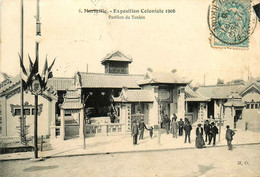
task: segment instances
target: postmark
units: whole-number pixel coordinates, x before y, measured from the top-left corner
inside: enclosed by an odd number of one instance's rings
[[[225,48],[246,49],[249,47],[249,37],[251,33],[250,27],[250,23],[251,1],[249,0],[213,0],[212,4],[209,10],[208,18],[209,22],[209,26],[211,33],[211,46],[214,48]]]

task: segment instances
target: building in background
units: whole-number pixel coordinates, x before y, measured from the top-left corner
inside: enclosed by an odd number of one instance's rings
[[[4,81],[3,81],[0,88],[0,119],[1,117],[0,125],[1,129],[0,134],[1,136],[10,137],[19,137],[20,119],[21,112],[20,95],[20,88],[21,80],[19,76],[17,76]],[[55,121],[55,108],[57,100],[58,99],[55,90],[49,88],[45,91],[39,96],[38,105],[38,120],[39,130],[38,128],[39,135],[50,135],[50,127],[53,121]],[[28,131],[28,136],[32,136],[34,128],[34,96],[28,91],[24,91],[24,115],[26,118],[26,125],[29,126]]]
[[[246,124],[252,130],[260,128],[260,113],[259,109],[260,101],[260,78],[252,78],[246,82],[234,83],[223,84],[207,86],[202,86],[198,88],[194,89],[186,87],[186,99],[185,99],[187,107],[186,108],[186,112],[192,116],[196,121],[203,122],[207,119],[219,120],[220,116],[224,121],[224,125],[229,124],[233,128],[240,128],[245,129]]]
[[[224,125],[228,124],[233,128],[243,128],[256,129],[260,129],[260,113],[259,109],[260,99],[260,78],[250,80],[245,82],[222,84],[192,88],[187,80],[177,74],[174,69],[173,72],[163,73],[154,72],[149,68],[145,74],[141,75],[130,74],[128,69],[134,60],[118,51],[106,56],[101,62],[104,67],[105,73],[100,73],[78,72],[72,78],[58,77],[49,79],[47,89],[39,98],[39,135],[50,135],[55,138],[59,137],[63,139],[80,136],[83,137],[84,117],[87,120],[86,129],[88,135],[121,133],[130,132],[133,120],[143,119],[147,126],[160,127],[166,113],[171,119],[175,113],[178,118],[188,118],[192,124],[201,123],[208,119],[212,121],[224,120]],[[20,78],[7,76],[4,81],[0,83],[0,135],[9,137],[14,136],[19,136],[18,130],[19,126],[20,104]],[[30,127],[29,131],[31,135],[33,131],[34,97],[25,90],[25,108],[26,124]]]

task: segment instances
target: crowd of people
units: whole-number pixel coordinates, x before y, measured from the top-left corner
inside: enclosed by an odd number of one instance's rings
[[[191,139],[190,139],[192,128],[190,121],[186,118],[185,117],[184,122],[181,117],[179,121],[177,121],[177,116],[174,114],[171,120],[166,114],[163,118],[162,125],[161,123],[161,128],[164,128],[167,134],[171,133],[173,138],[177,138],[179,136],[183,136],[183,131],[185,136],[184,140],[185,144],[188,140],[188,143],[191,143]],[[219,132],[217,131],[219,131],[214,122],[209,123],[209,120],[206,120],[204,125],[202,128],[202,124],[199,123],[196,129],[196,133],[195,146],[198,148],[206,148],[205,143],[209,142],[208,143],[209,146],[212,142],[213,147],[214,146],[216,145],[216,137]],[[137,145],[138,134],[139,136],[139,140],[145,139],[144,138],[144,131],[145,129],[149,131],[150,138],[153,138],[153,130],[154,128],[152,126],[148,128],[146,126],[143,119],[142,118],[140,122],[134,121],[133,122],[132,128],[133,144]],[[230,128],[227,124],[226,129],[226,138],[229,151],[230,150],[232,150],[232,140],[235,133],[234,131],[230,129]],[[205,142],[204,139],[204,135],[205,137]]]

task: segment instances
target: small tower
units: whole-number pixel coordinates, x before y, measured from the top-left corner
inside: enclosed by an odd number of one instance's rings
[[[122,54],[121,52],[117,51],[117,52],[107,55],[101,62],[101,64],[105,66],[105,73],[122,74],[129,74],[129,65],[132,61],[132,58],[130,58]]]

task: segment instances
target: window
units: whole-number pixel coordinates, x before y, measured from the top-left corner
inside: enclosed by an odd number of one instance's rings
[[[254,104],[251,104],[251,109],[254,109]]]
[[[27,116],[34,115],[34,106],[29,104],[28,102],[25,102],[24,107],[23,114]],[[12,116],[20,116],[21,114],[21,107],[20,105],[16,105],[10,104]],[[38,115],[40,115],[42,111],[43,104],[39,104],[38,107]]]
[[[258,104],[255,104],[255,109],[258,109]]]
[[[20,115],[21,115],[21,109],[15,109],[15,114],[14,112],[15,116]]]
[[[30,109],[24,109],[24,115],[30,115]]]
[[[250,108],[250,104],[246,104],[246,109],[249,109]]]

